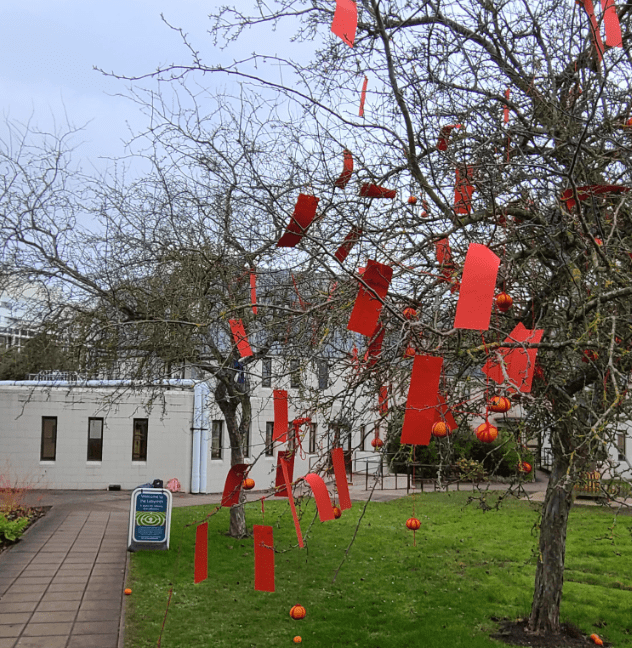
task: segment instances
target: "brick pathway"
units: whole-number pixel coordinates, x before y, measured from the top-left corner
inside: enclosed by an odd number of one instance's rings
[[[0,555],[0,648],[118,648],[123,591],[127,555],[126,548],[128,514],[122,511],[78,510],[53,507],[48,515],[34,525],[17,545]]]

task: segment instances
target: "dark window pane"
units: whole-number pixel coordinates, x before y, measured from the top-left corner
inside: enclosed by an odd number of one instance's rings
[[[132,461],[147,461],[147,447],[148,425],[148,419],[134,419],[133,424],[133,450]]]
[[[290,388],[300,388],[300,367],[298,359],[292,359],[290,362]]]
[[[309,423],[309,453],[312,454],[316,453],[316,443],[317,423]]]
[[[262,387],[267,388],[272,388],[272,358],[264,358],[262,362]]]
[[[274,422],[266,422],[265,450],[265,456],[273,456],[274,445],[272,440],[273,438]]]
[[[222,444],[223,420],[214,420],[212,423],[211,452],[211,459],[222,459]]]
[[[320,360],[318,363],[318,382],[319,390],[324,390],[328,388],[329,384],[329,373],[328,362],[325,360]]]
[[[88,429],[88,446],[87,461],[102,461],[103,433],[103,418],[89,418]]]
[[[41,453],[40,460],[45,461],[55,461],[56,457],[57,417],[42,417]]]

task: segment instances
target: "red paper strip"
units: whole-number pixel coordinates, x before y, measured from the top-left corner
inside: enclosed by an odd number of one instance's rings
[[[450,136],[453,129],[460,129],[462,124],[456,124],[454,125],[447,125],[441,128],[436,146],[437,150],[443,151],[447,150]]]
[[[275,485],[275,489],[274,497],[288,497],[285,481],[281,464],[281,460],[283,458],[288,467],[290,480],[291,481],[293,477],[294,460],[295,454],[293,451],[278,451],[278,462],[276,468]]]
[[[606,39],[605,44],[608,47],[623,47],[620,24],[614,0],[601,0],[603,12],[603,19],[605,26]]]
[[[254,543],[254,562],[255,568],[254,589],[258,591],[275,592],[275,560],[273,538],[273,526],[253,525]]]
[[[469,214],[472,208],[471,199],[475,188],[471,184],[473,176],[473,167],[468,165],[463,173],[458,167],[456,170],[455,193],[454,209],[457,214]]]
[[[368,77],[365,75],[362,88],[360,101],[359,116],[364,118],[364,108],[365,102],[368,83]]]
[[[438,400],[438,389],[443,361],[441,357],[415,355],[401,436],[401,444],[429,445],[431,437],[431,430],[435,419]]]
[[[247,336],[241,319],[237,320],[230,319],[229,323],[235,344],[236,344],[241,358],[242,358],[254,355],[249,344]]]
[[[287,433],[289,425],[288,406],[288,394],[286,390],[277,390],[273,390],[274,410],[274,418],[273,441],[285,442],[287,438]]]
[[[236,464],[230,468],[226,478],[221,502],[221,506],[228,507],[239,504],[241,490],[245,472],[251,467],[247,464]]]
[[[383,301],[388,291],[393,272],[391,267],[369,259],[366,269],[362,275],[362,280],[370,289],[361,284],[347,328],[352,331],[369,336],[374,333],[383,305]]]
[[[388,412],[388,386],[381,386],[378,396],[378,403],[379,411],[381,415],[386,415]]]
[[[286,490],[288,498],[297,535],[299,547],[304,547],[303,539],[295,505],[294,499],[291,488],[291,478],[287,462],[279,455],[279,460],[282,470],[285,482]],[[293,460],[292,462],[292,470],[293,468]]]
[[[589,200],[592,196],[601,195],[615,194],[615,195],[629,192],[631,188],[617,185],[588,185],[586,186],[577,187],[577,196],[580,201],[584,201]],[[561,196],[561,200],[566,203],[566,207],[570,210],[577,204],[573,193],[573,189],[571,188],[564,191]]]
[[[537,353],[537,348],[529,349],[500,347],[497,352],[501,357],[501,361],[489,359],[481,370],[491,379],[498,383],[504,383],[503,365],[510,382],[513,387],[524,393],[530,392],[535,368]],[[534,330],[528,329],[520,322],[503,342],[508,343],[524,342],[526,344],[535,344],[541,341],[543,333],[542,329]]]
[[[338,178],[334,184],[335,187],[344,189],[348,183],[352,175],[354,167],[353,155],[349,150],[345,149],[343,153],[344,159],[343,166],[343,170]]]
[[[195,555],[194,564],[194,583],[196,584],[205,580],[208,578],[208,522],[203,523],[198,525],[196,529]]]
[[[487,330],[489,326],[493,304],[496,281],[500,261],[499,257],[485,246],[477,243],[471,243],[468,249],[462,275],[459,299],[457,305],[454,327],[464,329]]]
[[[435,242],[436,253],[436,257],[439,264],[444,266],[448,265],[452,265],[452,258],[450,246],[448,238],[444,238]]]
[[[436,410],[435,421],[443,421],[446,423],[450,430],[454,430],[458,427],[454,419],[450,409],[447,404],[445,398],[439,393],[439,405]]]
[[[351,230],[347,235],[342,244],[338,249],[335,254],[337,260],[342,263],[346,258],[353,247],[359,240],[362,234],[362,229],[354,225]]]
[[[382,324],[378,323],[370,340],[368,348],[365,354],[364,361],[367,362],[369,367],[374,366],[378,360],[381,353],[382,345],[385,334],[385,328]]]
[[[299,194],[292,218],[284,234],[277,243],[277,247],[293,247],[299,243],[315,217],[317,207],[319,202],[319,198],[303,194]]]
[[[336,0],[336,7],[331,27],[331,31],[341,39],[346,44],[353,48],[357,26],[357,10],[356,3],[352,0]]]
[[[369,183],[364,183],[361,188],[359,196],[364,197],[373,198],[394,199],[397,193],[396,190],[390,190],[386,188],[373,184]]]
[[[257,315],[257,300],[256,295],[257,297],[256,288],[256,274],[253,270],[250,273],[250,290],[251,302],[253,314]]]
[[[332,462],[333,464],[340,508],[343,510],[350,509],[352,505],[349,493],[344,456],[344,452],[342,448],[336,448],[331,451]]]
[[[509,120],[509,107],[510,106],[506,105],[504,107],[504,111],[503,120],[505,124],[507,124]],[[510,97],[510,89],[508,88],[505,92],[505,98],[508,100]]]
[[[321,477],[313,473],[310,473],[305,476],[305,480],[310,486],[312,490],[316,504],[320,520],[322,522],[335,519],[332,505],[326,485]]]
[[[599,29],[599,26],[594,12],[594,8],[592,0],[578,0],[578,4],[583,4],[585,10],[589,18],[590,22],[592,39],[596,49],[600,62],[603,57],[604,48]]]

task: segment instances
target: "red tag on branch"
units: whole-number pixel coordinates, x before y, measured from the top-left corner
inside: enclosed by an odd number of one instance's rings
[[[599,29],[599,25],[594,12],[594,8],[592,0],[578,0],[578,4],[583,4],[585,10],[589,18],[591,32],[593,43],[597,52],[599,60],[601,61],[603,57],[604,48]]]
[[[230,507],[239,504],[241,490],[245,473],[249,468],[249,464],[236,464],[231,467],[227,475],[225,482],[223,494],[221,502],[221,507]]]
[[[509,121],[509,106],[505,104],[504,107],[503,112],[504,112],[503,116],[503,120],[506,125]],[[510,97],[510,89],[508,88],[505,92],[505,98],[508,100]]]
[[[292,473],[290,469],[289,463],[280,455],[283,453],[279,453],[279,462],[281,466],[286,488],[286,492],[290,506],[296,531],[298,543],[301,548],[304,547],[303,539],[292,492],[291,487],[293,468],[293,458],[291,464]]]
[[[362,185],[360,192],[360,197],[376,198],[383,199],[394,199],[396,196],[396,190],[390,190],[386,188],[370,183],[366,183]]]
[[[385,327],[381,324],[379,322],[370,340],[368,349],[365,355],[364,360],[368,365],[370,367],[374,366],[378,360],[381,353],[382,345],[385,334]]]
[[[253,525],[254,543],[254,558],[255,570],[254,589],[258,591],[275,592],[275,560],[273,540],[273,526]]]
[[[487,330],[489,326],[493,304],[496,281],[500,260],[490,249],[481,244],[471,243],[468,249],[462,274],[459,299],[457,305],[454,327],[464,329]]]
[[[335,519],[333,509],[327,488],[322,478],[313,473],[310,473],[305,476],[305,481],[308,483],[312,490],[316,504],[320,520],[322,522]]]
[[[605,44],[608,47],[623,47],[620,23],[615,5],[614,0],[601,0],[603,12],[603,19],[605,26],[606,39]]]
[[[348,330],[360,333],[369,336],[374,333],[383,305],[383,301],[388,291],[393,272],[391,267],[369,259],[366,269],[362,275],[362,279],[369,289],[361,284],[348,325]]]
[[[317,207],[319,202],[319,198],[303,194],[299,194],[292,218],[284,234],[277,243],[277,247],[293,247],[298,244],[306,232],[315,217]]]
[[[331,27],[331,31],[337,36],[346,44],[353,48],[357,27],[357,10],[356,3],[352,0],[336,0],[336,7]]]
[[[456,170],[455,193],[454,209],[457,214],[469,214],[472,208],[471,201],[474,190],[472,185],[473,177],[473,167],[468,165],[463,171],[458,168]]]
[[[580,202],[589,200],[593,196],[614,194],[615,195],[629,192],[631,188],[617,185],[588,185],[586,186],[577,187],[577,196]],[[573,189],[569,188],[562,193],[561,200],[566,203],[567,210],[571,210],[576,204]]]
[[[345,464],[344,453],[343,448],[336,448],[331,451],[332,462],[334,469],[335,478],[340,506],[341,510],[350,509],[352,505],[349,493]]]
[[[196,527],[195,557],[194,562],[194,583],[196,584],[205,580],[208,578],[208,522],[204,522]]]
[[[253,314],[257,315],[257,307],[256,278],[256,274],[253,270],[250,273],[250,290],[251,302]]]
[[[453,129],[460,129],[462,124],[456,124],[454,125],[447,125],[441,128],[439,134],[438,141],[436,146],[437,150],[443,151],[447,150],[450,136]]]
[[[414,360],[401,436],[401,444],[428,445],[430,441],[432,426],[435,421],[438,398],[438,390],[441,373],[443,358],[439,357],[416,355]]]
[[[359,240],[362,234],[362,229],[354,225],[345,238],[342,244],[338,249],[335,254],[337,260],[342,263],[346,258],[353,247]]]
[[[236,344],[241,358],[252,356],[253,353],[248,341],[244,328],[243,323],[241,319],[237,320],[230,319],[229,323],[235,344]]]
[[[382,415],[386,415],[388,412],[388,386],[381,386],[378,397],[378,403],[379,413]]]
[[[348,183],[352,175],[354,167],[353,155],[350,151],[345,149],[343,153],[344,158],[343,165],[343,170],[338,178],[334,184],[335,187],[344,189]]]
[[[285,442],[287,438],[287,433],[289,425],[288,406],[288,394],[286,390],[277,390],[273,390],[274,410],[274,418],[273,441]]]
[[[368,77],[365,75],[362,88],[360,101],[359,116],[364,118],[364,109],[367,89],[368,83]]]

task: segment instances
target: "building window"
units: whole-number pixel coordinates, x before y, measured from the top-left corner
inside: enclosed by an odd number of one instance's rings
[[[89,418],[88,423],[88,434],[87,457],[87,461],[91,461],[102,462],[103,435],[103,418]]]
[[[290,388],[300,388],[300,365],[298,359],[290,359]]]
[[[325,360],[318,360],[318,386],[319,390],[326,390],[329,386],[329,371],[328,362]]]
[[[262,361],[262,387],[267,388],[272,388],[272,358],[264,358]]]
[[[370,445],[370,436],[368,432],[367,433],[368,426],[363,424],[360,428],[360,432],[361,444],[360,446],[363,451],[369,451],[372,449]]]
[[[133,446],[132,461],[147,461],[147,448],[148,426],[148,419],[133,419]]]
[[[223,425],[223,420],[214,420],[212,423],[211,452],[211,459],[222,459],[222,447]]]
[[[40,458],[41,461],[55,461],[56,457],[57,418],[58,417],[42,417],[41,449]]]
[[[617,440],[618,460],[623,461],[626,457],[626,431],[622,432],[617,432]]]
[[[274,430],[274,422],[266,422],[265,441],[265,456],[273,456],[274,450],[273,434]]]
[[[313,423],[309,423],[309,433],[308,446],[309,450],[308,450],[310,454],[316,454],[316,444],[317,428],[317,424],[312,422]]]

